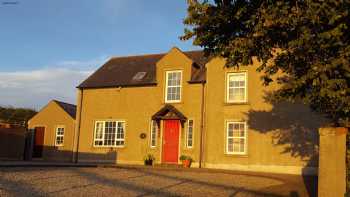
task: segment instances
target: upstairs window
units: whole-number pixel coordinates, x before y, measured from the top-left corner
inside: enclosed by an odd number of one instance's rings
[[[247,139],[247,129],[246,122],[227,122],[227,134],[226,149],[226,153],[229,154],[246,154]]]
[[[247,102],[247,79],[245,71],[240,73],[228,73],[227,76],[227,97],[226,99],[228,103],[238,103]]]
[[[187,136],[186,144],[187,148],[192,148],[193,146],[193,134],[194,124],[193,120],[188,120]]]
[[[64,142],[64,127],[60,126],[61,127],[57,127],[56,130],[55,146],[63,146]]]
[[[150,145],[152,148],[156,147],[157,143],[157,137],[158,129],[158,125],[156,121],[152,120],[151,122],[151,126],[150,141]]]
[[[117,147],[124,146],[125,136],[125,122],[123,121],[96,121],[95,124],[94,142],[94,146],[109,147]]]
[[[179,102],[181,101],[182,75],[182,71],[167,71],[166,74],[166,83],[165,98],[165,102],[170,103]]]

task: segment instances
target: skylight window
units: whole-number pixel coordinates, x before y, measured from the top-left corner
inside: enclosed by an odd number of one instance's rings
[[[137,72],[133,77],[132,79],[135,81],[139,81],[143,79],[147,73],[148,72]]]

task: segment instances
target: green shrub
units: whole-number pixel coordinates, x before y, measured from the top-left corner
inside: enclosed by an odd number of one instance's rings
[[[155,159],[155,157],[151,154],[147,154],[144,158],[144,160],[149,160],[154,161]]]
[[[190,160],[192,163],[193,159],[189,156],[185,155],[181,155],[179,159],[181,160],[179,161]]]

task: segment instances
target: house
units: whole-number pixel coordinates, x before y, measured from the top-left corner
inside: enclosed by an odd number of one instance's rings
[[[159,164],[180,164],[179,157],[184,154],[193,158],[192,167],[198,167],[299,174],[304,173],[313,173],[317,172],[318,127],[324,120],[300,103],[276,103],[271,98],[272,93],[279,85],[263,86],[260,79],[262,74],[256,71],[259,63],[256,59],[250,66],[241,66],[237,68],[226,68],[224,59],[218,57],[206,58],[201,50],[184,52],[174,46],[168,53],[121,57],[113,57],[78,86],[78,93],[75,130],[73,148],[73,160],[79,162],[108,162],[122,164],[143,164],[144,155],[151,154],[156,158],[155,162]],[[51,134],[47,142],[53,145],[55,137]],[[68,129],[63,139],[68,139]],[[55,129],[52,126],[49,130],[54,133]]]
[[[311,173],[315,171],[317,164],[317,129],[323,120],[302,104],[294,103],[275,103],[269,99],[272,91],[278,89],[277,85],[265,87],[259,79],[263,75],[255,70],[260,62],[254,61],[252,66],[242,66],[238,69],[225,67],[225,60],[221,58],[205,58],[201,51],[182,52],[179,48],[172,48],[168,53],[136,56],[120,57],[112,58],[94,73],[79,85],[76,134],[79,138],[77,153],[94,153],[95,155],[112,153],[113,158],[105,157],[91,157],[87,154],[77,154],[75,159],[81,162],[114,162],[122,164],[143,164],[143,157],[149,153],[156,157],[156,163],[179,163],[179,156],[184,154],[190,156],[194,159],[193,167],[201,167],[288,173]]]
[[[45,106],[34,116],[28,121],[28,128],[34,130],[33,158],[36,158],[53,161],[72,161],[73,155],[73,147],[75,126],[76,106],[71,104],[55,100],[52,100]]]

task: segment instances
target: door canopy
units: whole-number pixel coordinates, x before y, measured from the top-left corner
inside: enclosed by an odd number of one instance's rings
[[[186,116],[185,116],[178,110],[173,106],[169,104],[166,104],[166,105],[152,116],[152,120],[157,120],[155,121],[170,119],[175,119],[180,120],[180,121],[182,124],[183,125],[187,120]]]

